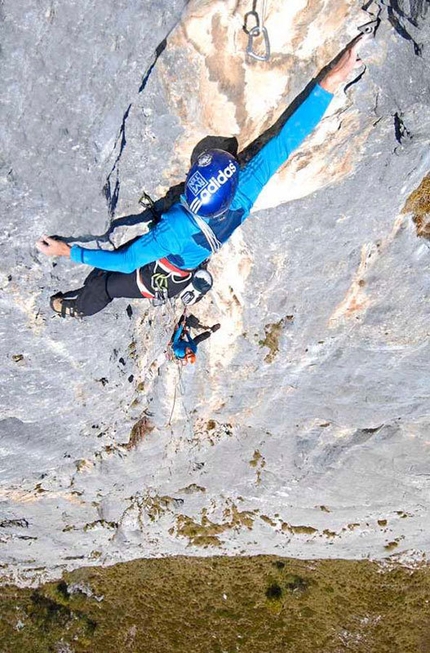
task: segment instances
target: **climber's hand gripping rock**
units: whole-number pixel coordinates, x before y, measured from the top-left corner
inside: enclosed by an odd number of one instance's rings
[[[340,86],[347,81],[350,74],[353,70],[359,67],[363,64],[358,54],[358,49],[368,37],[367,35],[360,35],[348,46],[337,62],[334,65],[321,79],[320,84],[325,90],[333,94],[337,91]]]
[[[48,256],[59,256],[70,257],[70,246],[64,242],[55,238],[48,236],[44,234],[36,243],[37,249],[42,253]]]

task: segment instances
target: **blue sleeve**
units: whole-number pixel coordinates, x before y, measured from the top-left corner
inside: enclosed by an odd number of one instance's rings
[[[76,245],[71,247],[71,258],[74,262],[87,264],[102,270],[129,273],[151,262],[172,254],[177,254],[181,252],[182,246],[174,230],[168,220],[161,220],[156,227],[127,247],[115,251],[97,250],[89,250]]]
[[[280,167],[313,130],[322,118],[333,96],[317,84],[308,96],[285,123],[279,133],[270,140],[248,163],[242,170],[240,175],[237,195],[240,203],[250,210],[263,188]]]
[[[173,337],[173,344],[177,344],[180,339],[184,326],[182,322],[176,330]]]

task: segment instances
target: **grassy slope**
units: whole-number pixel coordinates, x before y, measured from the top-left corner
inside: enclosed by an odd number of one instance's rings
[[[62,581],[47,584],[36,590],[4,587],[1,592],[0,650],[5,653],[103,653],[132,651],[138,653],[230,653],[238,651],[245,653],[323,653],[346,651],[373,653],[430,653],[430,567],[422,566],[413,570],[398,566],[384,567],[368,561],[301,561],[262,556],[251,558],[172,558],[156,560],[141,560],[105,568],[85,568],[65,575]]]

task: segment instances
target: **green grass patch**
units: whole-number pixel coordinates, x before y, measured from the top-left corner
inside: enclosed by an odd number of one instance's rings
[[[392,563],[382,565],[370,561],[316,560],[306,561],[266,556],[233,558],[224,557],[194,558],[183,557],[136,561],[103,568],[84,568],[65,574],[61,580],[29,589],[3,586],[0,597],[0,648],[3,653],[128,653],[208,653],[227,652],[256,653],[333,653],[345,650],[360,653],[430,653],[430,566],[422,565],[412,569]]]

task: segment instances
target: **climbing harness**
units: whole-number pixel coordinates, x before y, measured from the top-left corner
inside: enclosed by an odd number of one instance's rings
[[[151,299],[154,306],[159,306],[166,303],[168,296],[175,296],[188,285],[188,282],[192,279],[193,271],[180,269],[175,266],[165,257],[156,261],[151,271],[147,272],[147,267],[141,268],[136,271],[136,281],[139,289],[143,297]]]
[[[243,28],[248,37],[248,42],[246,50],[246,53],[248,57],[261,61],[268,61],[270,58],[270,43],[267,30],[264,24],[264,20],[266,12],[266,0],[262,0],[262,5],[261,18],[256,9],[258,0],[253,0],[253,6],[252,10],[246,13],[244,17],[244,24]],[[255,45],[254,41],[260,37],[263,37],[264,46],[264,50],[263,54],[259,54],[255,49]],[[254,20],[256,24],[252,27],[249,27],[250,20]]]

